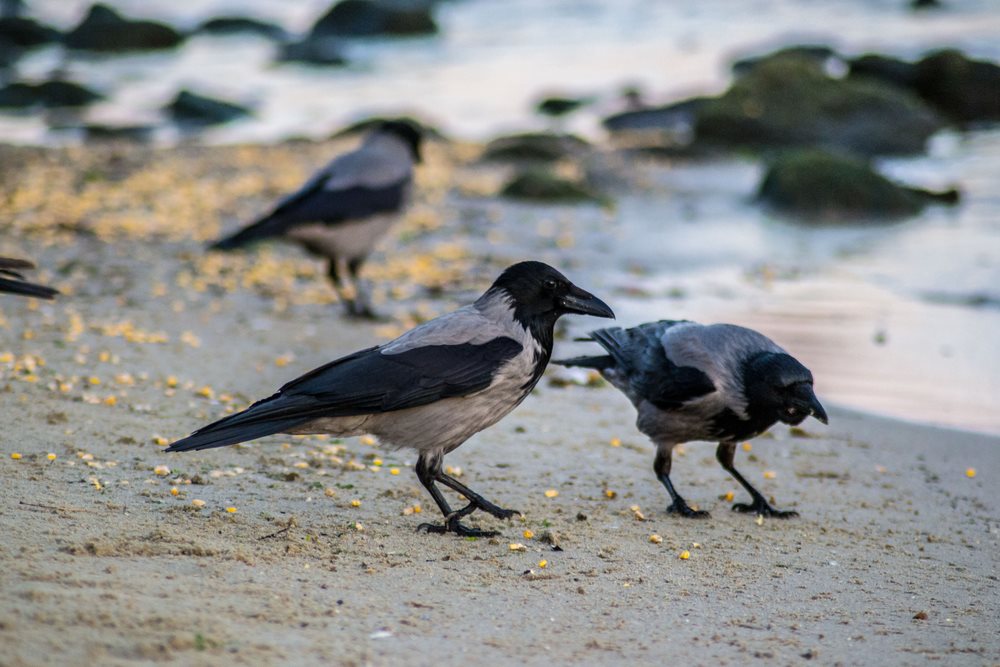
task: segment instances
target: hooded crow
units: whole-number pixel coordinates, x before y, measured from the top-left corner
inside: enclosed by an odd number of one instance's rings
[[[404,210],[410,198],[414,164],[421,161],[421,131],[410,122],[395,120],[382,122],[356,150],[339,156],[312,176],[301,189],[280,201],[270,213],[239,231],[214,243],[210,249],[233,250],[264,239],[281,238],[297,242],[311,253],[328,260],[328,274],[349,315],[373,318],[370,300],[362,291],[359,275],[361,267],[376,244]],[[345,289],[343,278],[349,274],[353,287],[353,295]]]
[[[243,442],[276,433],[333,435],[341,437],[371,433],[393,448],[410,447],[419,452],[415,472],[444,515],[443,525],[422,524],[419,528],[438,533],[451,532],[466,536],[490,536],[498,533],[465,527],[459,520],[479,509],[503,519],[518,513],[496,506],[441,470],[443,457],[476,433],[496,423],[518,405],[535,386],[551,357],[554,324],[562,314],[577,313],[613,318],[613,312],[604,302],[574,285],[554,268],[539,262],[521,262],[506,269],[478,301],[424,323],[392,341],[337,359],[284,385],[278,392],[240,412],[211,424],[172,444],[166,451],[200,450]],[[465,507],[454,512],[435,484],[439,483],[458,492],[470,502]]]
[[[637,411],[637,428],[655,443],[657,450],[653,469],[673,500],[667,510],[688,517],[709,517],[708,512],[692,510],[675,489],[669,477],[673,447],[694,440],[718,441],[716,455],[719,462],[750,494],[753,502],[733,505],[736,511],[779,517],[797,516],[796,512],[775,510],[765,499],[732,465],[737,442],[758,436],[778,421],[795,426],[811,415],[826,425],[828,417],[813,391],[813,374],[774,342],[756,331],[730,324],[703,325],[687,321],[659,321],[628,329],[610,328],[594,331],[591,338],[605,348],[607,355],[574,358],[554,363],[596,369],[631,400]]]
[[[18,271],[34,269],[34,263],[24,260],[0,257],[0,292],[16,294],[51,300],[59,293],[56,289],[32,283],[25,281],[24,276]]]

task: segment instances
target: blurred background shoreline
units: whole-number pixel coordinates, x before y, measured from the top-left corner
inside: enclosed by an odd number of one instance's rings
[[[956,48],[975,58],[1000,61],[1000,11],[988,0],[950,0],[938,11],[912,12],[899,0],[810,3],[776,0],[756,2],[713,0],[697,3],[459,0],[434,4],[438,32],[424,37],[339,39],[346,63],[337,67],[278,62],[279,42],[259,34],[193,34],[173,49],[127,54],[84,53],[53,45],[24,52],[6,71],[7,80],[44,81],[55,72],[104,96],[81,113],[87,124],[148,127],[152,144],[273,144],[301,138],[323,140],[350,123],[378,114],[412,113],[459,140],[483,142],[505,133],[542,130],[577,133],[606,148],[610,143],[600,120],[627,107],[626,88],[634,88],[648,104],[667,104],[693,95],[720,94],[730,85],[732,61],[796,44],[827,44],[847,57],[875,51],[910,60],[940,48]],[[1000,207],[1000,130],[974,126],[966,131],[939,131],[921,156],[877,158],[876,163],[890,177],[924,188],[960,187],[963,201],[958,208],[933,207],[892,225],[796,225],[753,202],[764,164],[742,153],[701,159],[623,160],[630,186],[607,212],[546,206],[529,213],[518,205],[472,204],[507,219],[505,248],[512,255],[550,254],[571,267],[581,283],[610,289],[623,326],[665,317],[737,322],[762,329],[813,369],[821,398],[841,405],[910,420],[1000,435]],[[120,0],[113,7],[128,17],[161,21],[185,32],[217,16],[246,16],[276,24],[294,42],[332,3],[322,0],[288,3],[275,0],[184,2]],[[0,142],[54,147],[80,145],[82,133],[58,111],[0,112]],[[187,135],[166,121],[162,110],[183,88],[247,107],[247,116]],[[66,32],[78,23],[90,6],[86,1],[43,0],[27,3],[26,14]],[[549,94],[589,100],[579,112],[555,119],[538,115],[533,107]],[[37,254],[31,238],[3,235],[0,251]],[[539,251],[550,236],[564,247]],[[515,230],[525,219],[533,231],[520,236]],[[475,251],[479,230],[464,241]],[[445,206],[470,206],[452,197]]]

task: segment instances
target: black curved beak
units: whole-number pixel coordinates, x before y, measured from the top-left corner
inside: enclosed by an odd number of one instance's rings
[[[823,424],[828,424],[828,417],[825,410],[813,392],[812,387],[807,385],[809,387],[807,399],[807,403],[810,414]]]
[[[615,315],[611,308],[601,300],[588,292],[579,288],[574,285],[570,285],[568,292],[560,298],[560,303],[561,307],[565,312],[592,315],[598,317],[615,319]]]

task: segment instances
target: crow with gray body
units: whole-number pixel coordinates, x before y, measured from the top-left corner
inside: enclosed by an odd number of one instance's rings
[[[56,289],[26,281],[20,271],[34,269],[34,263],[24,260],[0,257],[0,292],[16,294],[32,297],[51,300],[59,293]]]
[[[782,512],[771,507],[764,498],[734,467],[733,462],[737,442],[758,436],[777,422],[797,425],[810,415],[827,424],[827,415],[814,394],[812,373],[775,343],[756,331],[730,324],[703,325],[686,321],[659,321],[627,329],[611,328],[594,331],[591,337],[605,349],[608,355],[574,358],[554,363],[596,369],[613,385],[624,393],[638,410],[637,427],[658,446],[653,470],[672,498],[668,511],[688,517],[709,517],[708,512],[692,510],[674,488],[669,476],[674,446],[699,439],[718,442],[716,459],[750,494],[753,502],[735,504],[733,510],[777,517],[797,516],[796,512]]]
[[[420,162],[421,132],[407,121],[385,121],[367,136],[358,149],[339,156],[312,176],[302,188],[285,198],[267,215],[237,232],[214,243],[210,249],[233,250],[262,240],[281,238],[297,242],[311,253],[327,259],[329,276],[349,315],[370,318],[374,316],[368,296],[364,292],[359,276],[360,269],[377,242],[400,216],[410,199],[414,164]],[[343,279],[350,275],[354,297],[345,290]]]
[[[371,433],[391,447],[411,447],[419,452],[415,472],[444,515],[444,525],[421,524],[427,531],[486,537],[497,533],[468,528],[459,521],[478,508],[502,519],[518,513],[492,504],[441,470],[443,457],[476,433],[496,423],[518,405],[535,386],[551,357],[554,324],[562,314],[577,313],[613,318],[612,310],[597,298],[572,284],[556,270],[540,262],[523,262],[509,267],[475,303],[420,325],[392,341],[345,356],[286,384],[276,393],[243,411],[215,422],[172,444],[167,451],[201,450],[238,443],[276,433],[327,434],[342,437]],[[468,498],[468,506],[453,512],[436,483],[445,485]]]

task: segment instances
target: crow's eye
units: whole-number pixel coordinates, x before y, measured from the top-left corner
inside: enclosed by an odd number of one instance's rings
[[[553,279],[547,279],[543,284],[544,288],[549,291],[553,291],[557,289],[558,283]]]

